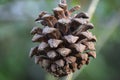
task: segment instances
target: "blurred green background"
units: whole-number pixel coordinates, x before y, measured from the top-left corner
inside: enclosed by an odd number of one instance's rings
[[[38,16],[39,12],[44,10],[49,12],[51,13],[53,8],[57,6],[57,3],[59,3],[59,0],[0,0],[0,80],[53,80],[51,76],[47,73],[38,65],[34,64],[34,60],[29,58],[28,56],[30,48],[34,46],[35,44],[31,42],[32,35],[31,37],[30,32],[33,26],[36,26],[35,22],[34,24],[34,19]],[[97,58],[92,60],[90,64],[81,71],[80,74],[77,73],[78,76],[74,75],[74,79],[77,80],[120,80],[120,0],[100,0],[97,7],[94,15],[91,21],[95,26],[94,30],[91,31],[96,35],[98,39],[96,44],[97,52]],[[75,5],[80,4],[82,8],[81,9],[80,11],[84,11],[87,12],[87,10],[92,0],[68,0],[68,3],[70,8]]]

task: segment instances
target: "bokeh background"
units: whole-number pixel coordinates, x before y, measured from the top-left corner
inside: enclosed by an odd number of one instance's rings
[[[34,23],[35,17],[36,19],[39,13],[39,12],[44,10],[49,12],[52,13],[52,9],[57,6],[57,3],[59,3],[59,0],[0,0],[0,80],[55,80],[38,65],[34,64],[34,60],[29,58],[28,56],[30,48],[34,46],[35,45],[31,40],[32,36],[30,34],[31,28],[37,25],[39,25]],[[75,76],[74,80],[120,80],[120,0],[100,0],[97,7],[95,12],[91,21],[95,26],[94,30],[91,31],[96,35],[98,39],[96,44],[97,52],[97,57],[96,59],[92,59],[90,64],[81,71],[78,72],[81,72],[76,74],[79,76]],[[79,12],[82,11],[88,12],[87,11],[92,0],[68,0],[68,3],[70,8],[75,5],[80,4],[82,8]]]

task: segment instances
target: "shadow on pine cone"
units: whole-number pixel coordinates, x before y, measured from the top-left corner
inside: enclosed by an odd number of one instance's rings
[[[33,42],[37,42],[40,44],[35,47],[31,48],[31,50],[29,56],[32,57],[34,56],[35,58],[35,63],[38,64],[47,71],[57,77],[62,77],[74,72],[78,69],[79,69],[84,65],[88,64],[90,59],[90,57],[96,58],[96,54],[95,49],[94,42],[96,42],[96,37],[92,35],[92,33],[87,30],[92,29],[94,28],[93,24],[89,22],[89,17],[86,13],[82,12],[79,13],[72,16],[71,15],[73,12],[80,9],[80,6],[76,6],[73,8],[69,10],[67,8],[67,4],[63,3],[60,3],[57,7],[53,9],[53,15],[43,11],[43,12],[40,13],[38,18],[34,21],[40,22],[44,27],[42,28],[38,27],[34,27],[31,32],[32,35],[34,35],[32,39]]]

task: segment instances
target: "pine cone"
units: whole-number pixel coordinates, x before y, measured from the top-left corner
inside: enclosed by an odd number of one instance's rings
[[[35,47],[31,48],[31,50],[29,56],[32,57],[34,56],[35,58],[35,63],[38,64],[47,71],[57,77],[62,77],[74,72],[78,69],[80,69],[83,65],[87,65],[89,62],[90,61],[90,57],[96,58],[96,55],[94,42],[96,42],[96,37],[92,35],[93,34],[89,31],[87,30],[92,29],[94,28],[93,24],[89,22],[89,17],[86,13],[82,12],[79,13],[73,16],[71,16],[72,13],[80,8],[80,6],[76,6],[73,8],[69,10],[67,8],[67,4],[63,3],[61,3],[57,6],[59,7],[54,8],[53,11],[54,14],[50,14],[46,12],[42,12],[40,13],[38,18],[34,21],[40,22],[43,26],[43,28],[38,27],[34,27],[31,32],[32,35],[34,35],[32,39],[33,42],[37,42],[40,44]]]

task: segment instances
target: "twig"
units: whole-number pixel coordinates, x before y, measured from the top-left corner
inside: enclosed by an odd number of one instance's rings
[[[72,80],[73,74],[72,72],[71,74],[70,74],[67,76],[61,79],[62,80]]]
[[[71,75],[70,73],[66,79],[67,80],[72,80],[73,73],[71,73]]]
[[[100,0],[92,0],[92,1],[88,10],[88,13],[90,17],[89,19],[90,21],[93,16],[93,14],[94,14],[98,4]]]

